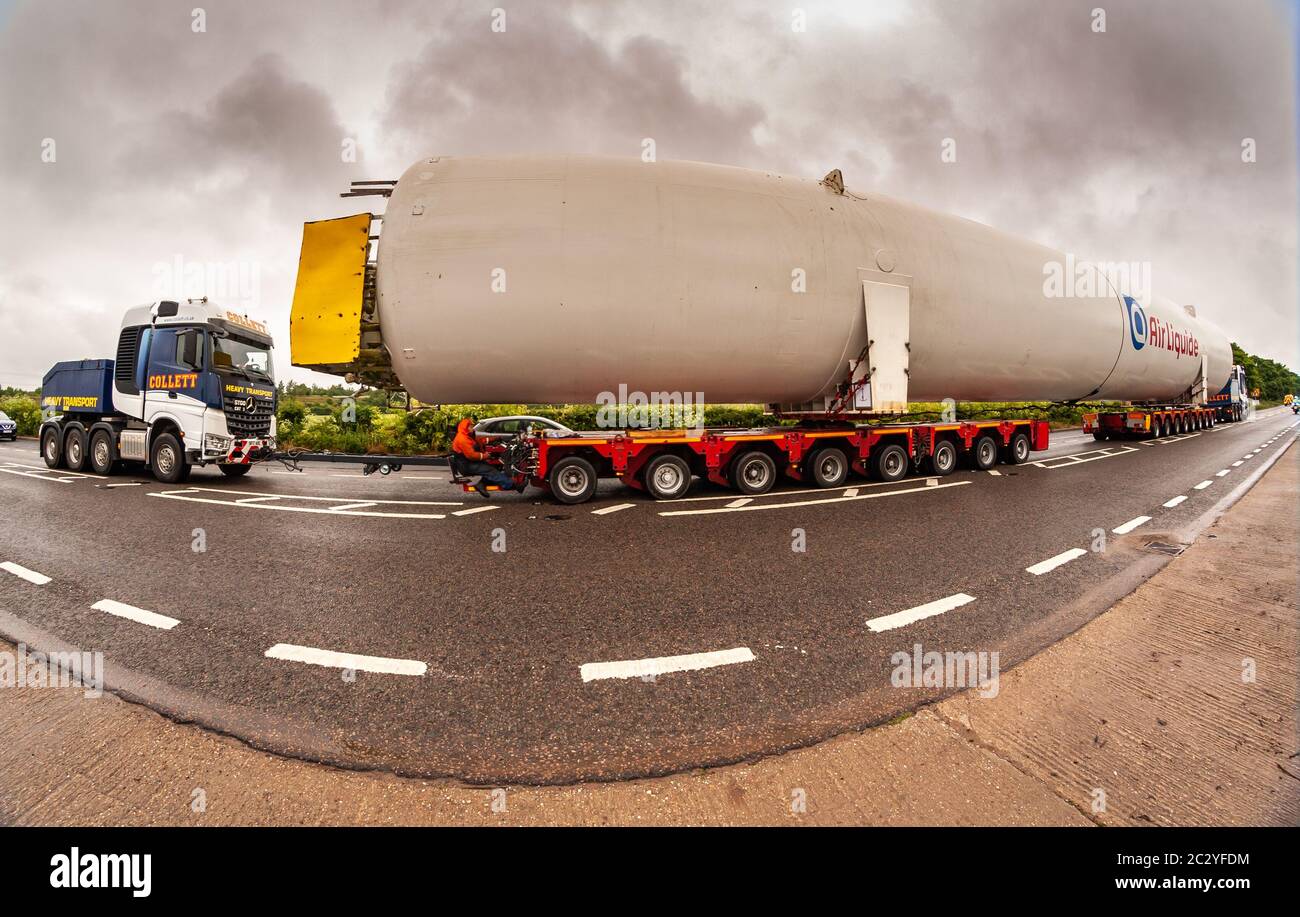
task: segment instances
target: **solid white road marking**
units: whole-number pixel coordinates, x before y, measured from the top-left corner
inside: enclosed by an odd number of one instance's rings
[[[1150,521],[1151,517],[1147,516],[1140,516],[1126,522],[1112,529],[1113,534],[1125,534]]]
[[[15,563],[6,561],[0,564],[0,568],[18,577],[36,585],[44,585],[51,582],[51,578],[40,573],[21,566]]]
[[[604,515],[635,507],[635,503],[624,503],[603,507],[590,512],[594,515]]]
[[[749,497],[738,498],[724,505],[727,508],[737,508],[745,506],[753,502],[753,498]]]
[[[1161,505],[1166,508],[1172,508],[1178,506],[1188,498],[1184,495],[1179,495]]]
[[[923,605],[895,613],[867,620],[866,625],[872,632],[880,632],[901,627],[919,620],[939,615],[974,601],[974,597],[963,593],[959,593]]]
[[[378,505],[414,506],[462,506],[464,501],[426,501],[378,499],[371,501]],[[328,497],[282,493],[280,494],[264,494],[287,500],[295,500],[337,503],[357,502],[360,498],[352,497]],[[209,487],[192,487],[171,493],[205,493],[226,494],[244,497],[259,496],[257,492]]]
[[[1202,490],[1212,485],[1213,481],[1211,480],[1205,480],[1194,486],[1194,490]]]
[[[377,505],[373,502],[359,502],[346,504],[339,506],[330,507],[331,512],[340,512],[348,510],[367,508]]]
[[[767,504],[754,504],[732,508],[725,507],[696,510],[680,510],[659,512],[660,516],[682,516],[736,512],[745,512],[808,506],[897,496],[912,493],[929,492],[945,488],[968,485],[971,481],[960,481],[929,488],[922,486],[908,489],[857,495]]]
[[[453,512],[452,515],[457,516],[464,516],[499,509],[499,506],[480,506]]]
[[[106,484],[105,487],[110,488],[141,486],[141,482],[124,482],[122,483],[118,483]]]
[[[269,648],[264,655],[268,658],[299,662],[313,665],[365,671],[376,673],[415,676],[424,676],[428,666],[422,661],[352,654],[281,643]]]
[[[725,665],[754,661],[755,656],[748,647],[739,647],[726,650],[663,657],[582,664],[579,670],[583,683],[595,680],[649,677],[681,671],[693,671]]]
[[[1042,575],[1077,558],[1084,556],[1088,553],[1085,549],[1074,548],[1026,568],[1026,572],[1036,575]]]
[[[279,500],[281,497],[274,495],[261,496],[247,497],[239,499],[233,502],[240,504],[266,501]]]
[[[1224,469],[1217,472],[1215,476],[1218,477],[1222,477],[1230,473],[1230,469]]]
[[[67,483],[72,483],[75,479],[71,478],[58,478],[43,474],[37,474],[30,471],[19,470],[7,467],[0,467],[0,472],[3,472],[37,479]]]
[[[95,610],[99,610],[120,617],[160,629],[169,630],[182,623],[178,620],[167,616],[112,600],[108,599],[102,599],[90,607]]]

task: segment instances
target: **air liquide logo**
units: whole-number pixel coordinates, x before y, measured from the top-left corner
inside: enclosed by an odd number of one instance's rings
[[[1128,317],[1128,322],[1131,341],[1135,350],[1139,350],[1143,348],[1146,342],[1148,322],[1144,309],[1132,297],[1124,296]]]

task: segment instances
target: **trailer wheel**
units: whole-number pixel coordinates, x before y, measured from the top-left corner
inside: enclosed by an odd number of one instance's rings
[[[96,475],[107,476],[113,472],[115,460],[113,437],[110,431],[101,428],[96,430],[91,434],[88,451],[90,468]]]
[[[812,458],[812,473],[813,479],[817,486],[823,488],[832,488],[840,486],[846,481],[849,471],[849,461],[843,450],[837,447],[827,446],[816,451]]]
[[[763,494],[770,490],[776,482],[777,472],[775,461],[766,453],[760,450],[751,450],[739,456],[731,463],[730,474],[734,488],[742,493],[753,495]]]
[[[936,443],[932,452],[927,460],[928,472],[935,476],[945,476],[951,473],[956,469],[958,462],[958,452],[953,442],[949,440],[941,440]]]
[[[871,455],[871,469],[875,478],[880,481],[891,482],[900,480],[908,474],[910,461],[907,452],[898,444],[892,443],[873,451]]]
[[[252,468],[252,464],[228,464],[218,464],[219,469],[226,477],[233,478],[237,478],[246,475]]]
[[[162,433],[154,438],[150,452],[150,467],[155,477],[165,483],[180,483],[188,477],[189,468],[178,439],[172,433]]]
[[[577,456],[568,456],[557,462],[551,469],[548,475],[548,481],[552,494],[561,502],[567,504],[577,504],[589,500],[595,492],[597,484],[597,474],[593,465],[584,458]]]
[[[85,431],[81,426],[70,426],[64,436],[64,455],[67,468],[73,471],[80,471],[86,466],[86,453],[87,449]]]
[[[1104,441],[1108,438],[1108,434],[1101,430],[1094,430],[1092,434],[1094,438],[1094,440],[1099,442]]]
[[[1030,452],[1030,442],[1028,436],[1022,432],[1016,432],[1012,437],[1004,451],[1003,458],[1006,464],[1017,465],[1022,464],[1028,460]]]
[[[63,465],[63,454],[62,441],[59,429],[52,427],[47,427],[41,436],[41,450],[43,458],[49,468],[56,469]]]
[[[690,487],[692,476],[688,464],[679,456],[671,454],[663,454],[653,459],[646,468],[643,474],[643,480],[648,492],[657,500],[671,500],[679,498],[685,494]]]
[[[987,470],[991,468],[997,463],[999,448],[995,439],[987,435],[981,435],[974,442],[970,451],[970,457],[972,465],[976,470]]]

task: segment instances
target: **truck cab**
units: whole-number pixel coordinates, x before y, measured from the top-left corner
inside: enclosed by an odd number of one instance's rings
[[[115,359],[56,364],[43,380],[42,403],[48,415],[41,432],[42,452],[47,463],[108,474],[121,461],[144,461],[161,481],[182,482],[194,465],[215,464],[230,477],[245,474],[255,460],[274,449],[276,396],[271,338],[264,324],[203,299],[184,302],[164,301],[128,309],[121,324]]]

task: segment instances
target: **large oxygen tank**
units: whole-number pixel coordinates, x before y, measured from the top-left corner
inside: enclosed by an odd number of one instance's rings
[[[1218,390],[1228,381],[1233,357],[1226,336],[1187,308],[1083,274],[1070,256],[983,225],[880,195],[845,190],[836,172],[820,182],[709,164],[582,156],[428,157],[409,168],[392,189],[377,245],[374,312],[394,373],[416,398],[430,402],[593,402],[606,392],[699,392],[709,403],[817,404],[843,385],[873,337],[864,305],[863,279],[896,278],[908,287],[907,398],[911,400],[1176,400]]]

